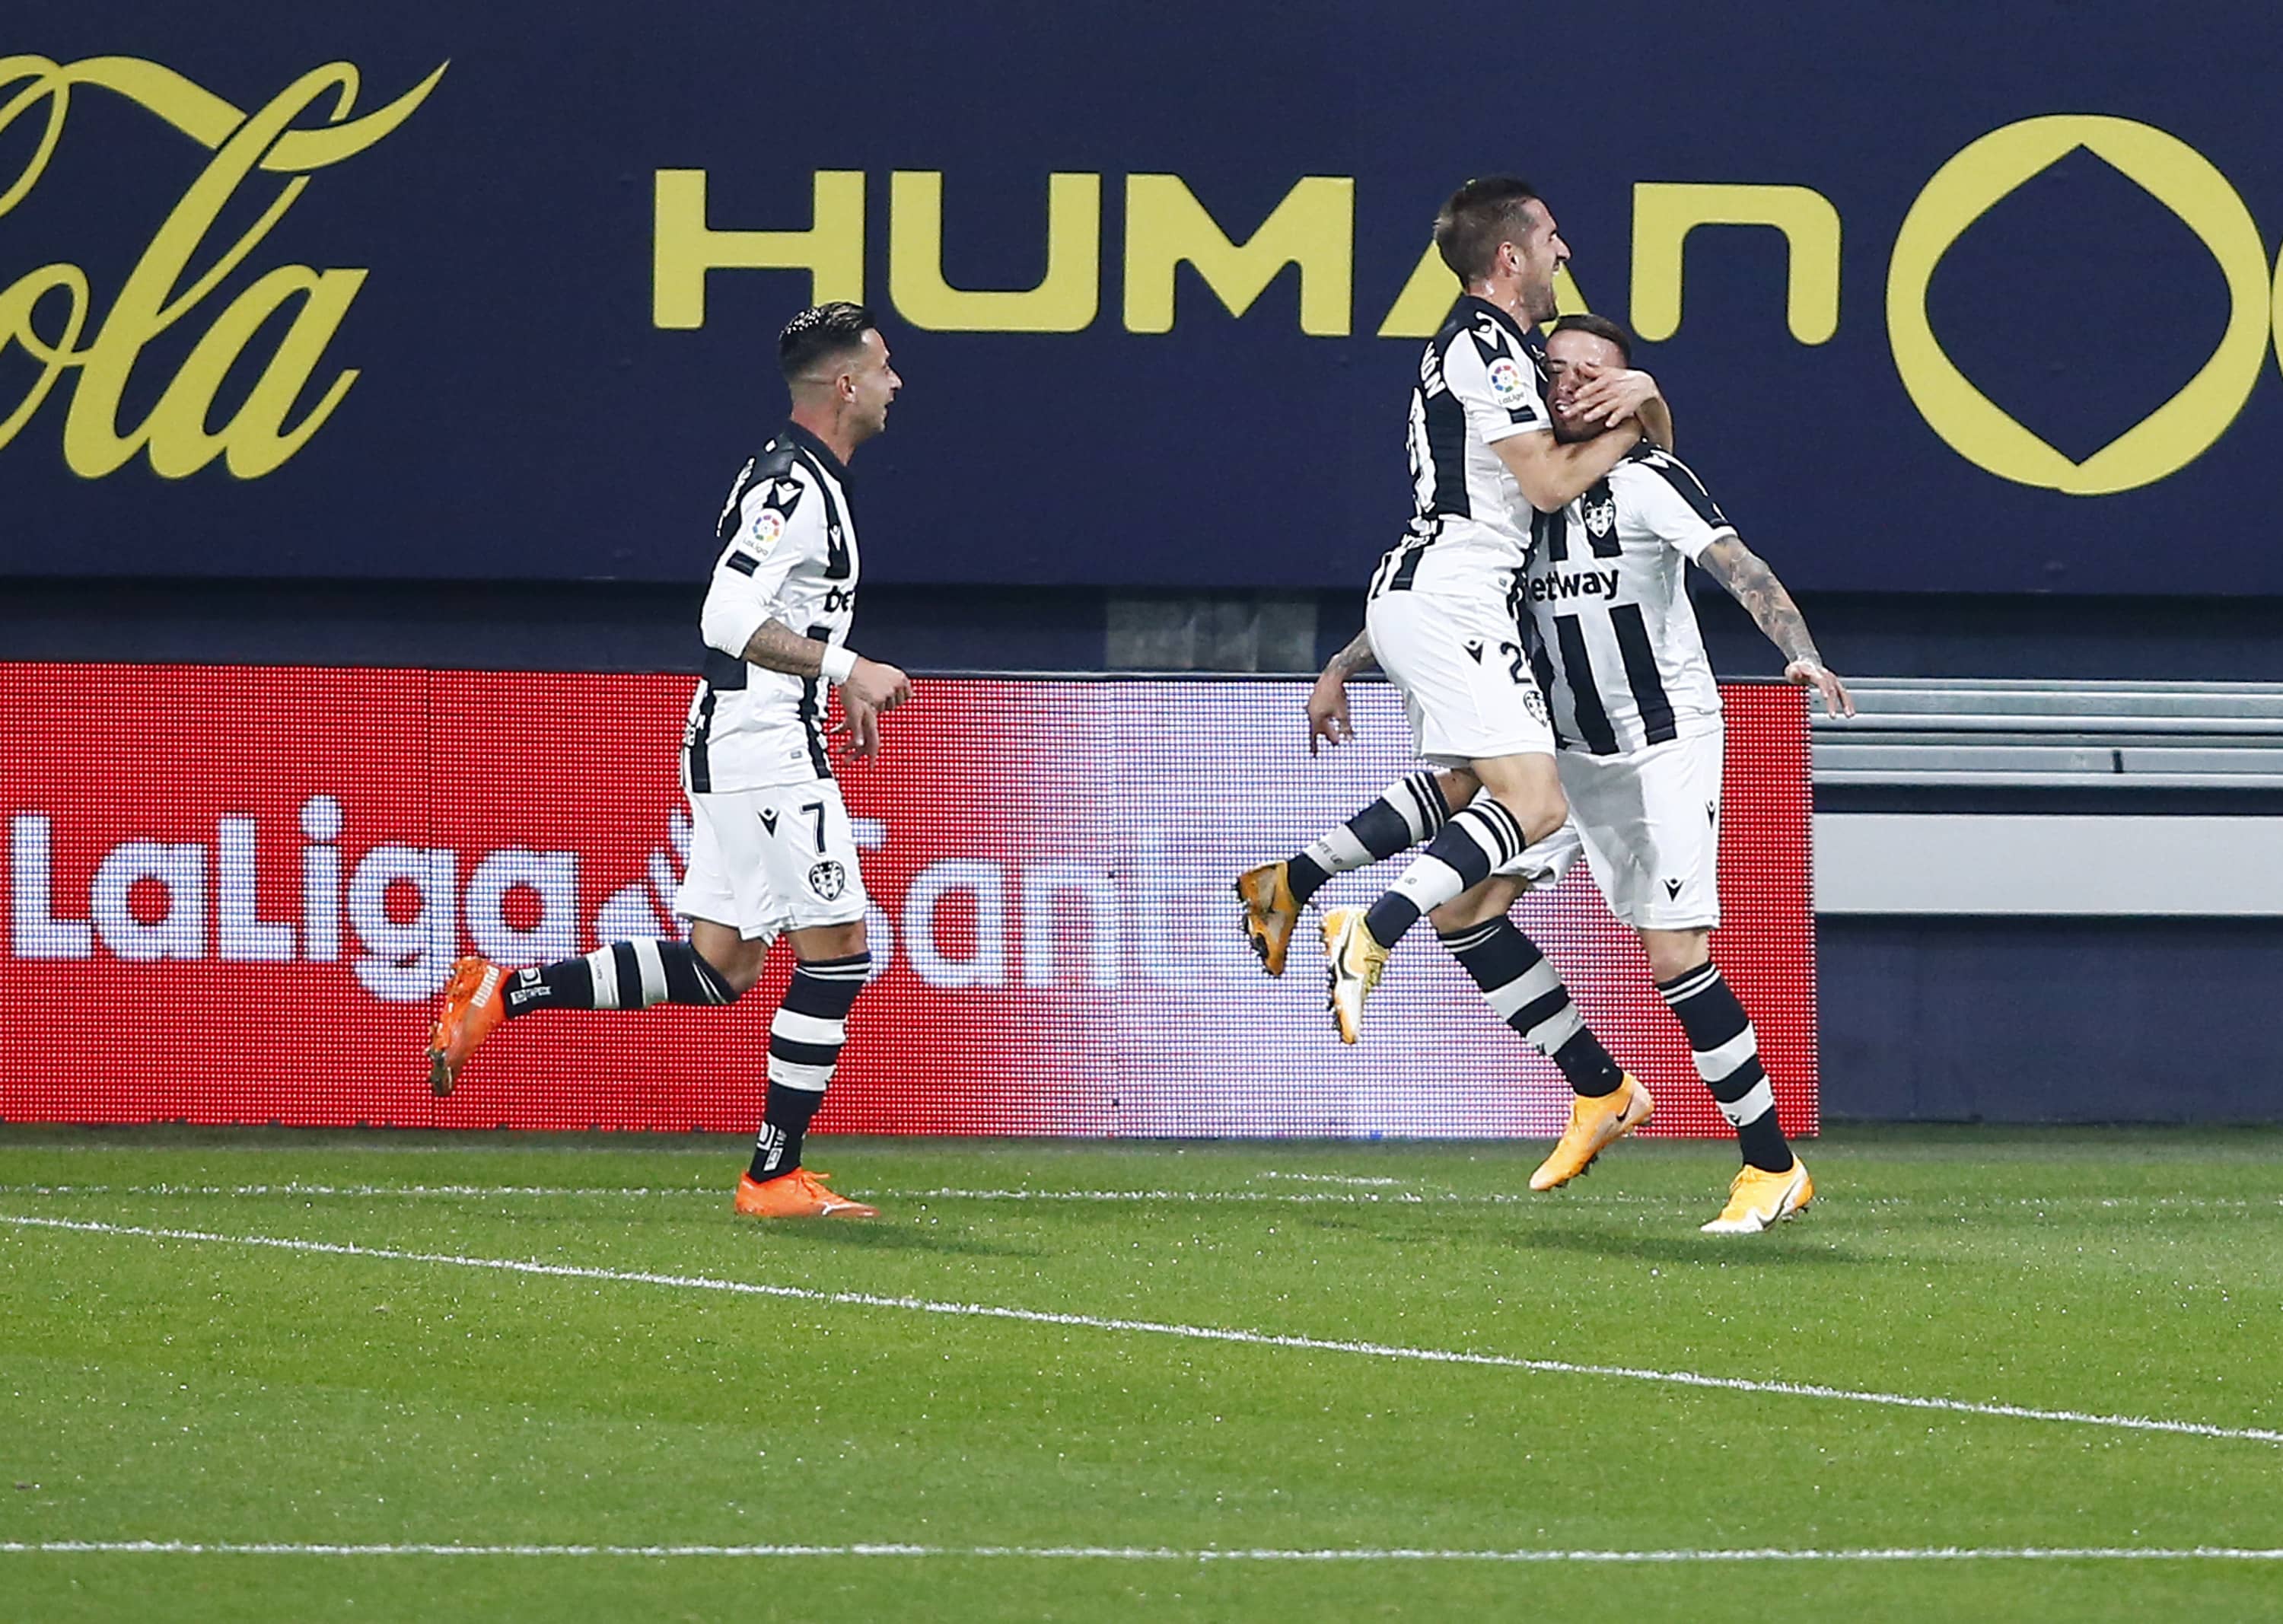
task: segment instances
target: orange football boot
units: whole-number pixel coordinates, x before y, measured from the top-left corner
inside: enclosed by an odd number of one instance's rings
[[[1248,941],[1271,978],[1281,977],[1284,972],[1289,948],[1302,909],[1290,889],[1288,861],[1279,861],[1253,868],[1238,878],[1234,887],[1243,909],[1243,926]]]
[[[467,1059],[478,1045],[497,1027],[503,1017],[504,1006],[499,992],[505,972],[482,956],[471,955],[457,961],[445,991],[443,1005],[434,1027],[428,1052],[432,1092],[439,1098],[448,1097]]]
[[[1617,1090],[1603,1097],[1572,1097],[1570,1120],[1552,1152],[1531,1175],[1530,1189],[1541,1192],[1565,1184],[1587,1171],[1602,1151],[1650,1120],[1655,1105],[1648,1090],[1628,1073]]]
[[[825,1176],[799,1167],[789,1173],[758,1182],[748,1174],[742,1175],[735,1197],[734,1212],[740,1215],[762,1218],[869,1218],[880,1215],[876,1207],[837,1195],[820,1181]]]

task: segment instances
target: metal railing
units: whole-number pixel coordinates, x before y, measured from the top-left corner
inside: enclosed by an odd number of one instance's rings
[[[2283,790],[2283,683],[1956,679],[1868,679],[1850,683],[1860,714],[1843,722],[1814,714],[1812,737],[1815,782],[1825,785],[1961,786]]]

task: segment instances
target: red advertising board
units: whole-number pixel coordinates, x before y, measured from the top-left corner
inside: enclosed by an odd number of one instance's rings
[[[682,928],[669,911],[688,838],[674,760],[691,684],[686,676],[17,664],[0,668],[0,794],[10,917],[0,943],[0,1120],[744,1131],[758,1120],[769,1017],[789,963],[731,1009],[549,1013],[512,1022],[477,1056],[450,1100],[431,1097],[421,1051],[450,960],[472,948],[513,966]],[[1404,768],[1405,726],[1387,689],[1358,689],[1359,745],[1311,759],[1297,683],[946,679],[921,683],[915,704],[889,719],[884,758],[842,769],[871,895],[876,981],[861,1000],[820,1128],[827,1131],[1180,1136],[1550,1136],[1567,1110],[1560,1077],[1492,1017],[1468,980],[1423,930],[1399,949],[1357,1048],[1333,1038],[1311,940],[1282,983],[1266,980],[1238,934],[1229,880],[1347,816]],[[1796,691],[1731,685],[1718,957],[1754,1018],[1788,1129],[1816,1128],[1816,1067],[1805,719]],[[1582,865],[1554,893],[1524,900],[1516,916],[1562,970],[1589,1020],[1660,1100],[1652,1133],[1725,1133],[1630,934],[1609,917]],[[1393,870],[1336,879],[1327,902],[1367,897]]]

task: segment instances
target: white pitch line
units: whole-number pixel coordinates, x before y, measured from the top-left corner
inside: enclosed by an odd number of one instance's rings
[[[421,1252],[288,1238],[253,1236],[0,1214],[0,1224],[92,1234],[168,1239],[439,1265],[547,1277],[588,1279],[938,1315],[1153,1335],[1209,1342],[1349,1355],[1391,1360],[1595,1377],[1693,1388],[1757,1394],[2114,1429],[2283,1444],[2283,1431],[1843,1388],[1835,1386],[1414,1347],[852,1292],[836,1292],[697,1276]]]
[[[1336,1205],[1395,1206],[1527,1205],[1552,1211],[1562,1206],[1636,1206],[1670,1210],[1695,1205],[1691,1198],[1616,1191],[1593,1192],[1566,1191],[1558,1196],[1519,1193],[1390,1191],[1258,1191],[867,1187],[852,1191],[870,1198],[914,1201],[935,1199],[999,1203]],[[0,1196],[207,1198],[266,1197],[455,1198],[612,1197],[727,1198],[727,1186],[565,1186],[440,1184],[331,1184],[294,1182],[226,1185],[71,1183],[0,1183]],[[2051,1197],[1948,1195],[1851,1197],[1844,1203],[1849,1209],[2149,1206],[2180,1209],[2252,1210],[2283,1207],[2283,1198],[2060,1196]],[[1285,1175],[1296,1180],[1393,1185],[1393,1180],[1331,1180],[1326,1175]]]
[[[594,1187],[503,1186],[454,1184],[324,1184],[296,1182],[231,1185],[143,1184],[35,1184],[0,1185],[0,1195],[88,1196],[218,1197],[222,1198],[291,1196],[363,1198],[384,1196],[459,1198],[500,1197],[564,1198],[583,1196],[640,1197],[701,1196],[721,1198],[728,1192],[716,1185],[653,1187],[597,1186]]]
[[[1282,1563],[1443,1563],[1657,1565],[1710,1563],[1861,1563],[2004,1561],[2283,1561],[2283,1548],[1975,1547],[1807,1549],[1775,1548],[1602,1550],[1582,1549],[1451,1550],[1408,1548],[1240,1548],[939,1546],[899,1543],[857,1543],[833,1545],[313,1543],[152,1541],[0,1542],[0,1554],[160,1554],[361,1557],[541,1557],[665,1558],[861,1558]]]
[[[0,1184],[0,1195],[200,1197],[445,1198],[448,1198],[695,1196],[724,1200],[728,1188],[707,1186],[638,1187],[487,1186],[457,1184],[321,1184],[295,1182],[273,1184],[209,1185]],[[1531,1198],[1500,1191],[1478,1194],[1392,1192],[1132,1190],[934,1189],[870,1189],[859,1192],[870,1197],[905,1200],[949,1199],[1015,1203],[1039,1202],[1186,1204],[1241,1203],[1286,1205],[1495,1205],[1527,1203]],[[1675,1201],[1611,1194],[1599,1199],[1674,1206]]]

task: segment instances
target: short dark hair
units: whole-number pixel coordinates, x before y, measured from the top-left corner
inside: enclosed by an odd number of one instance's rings
[[[1607,340],[1617,348],[1625,364],[1630,367],[1632,357],[1632,340],[1626,330],[1613,319],[1594,313],[1578,313],[1562,316],[1551,328],[1548,336],[1566,331],[1580,331]]]
[[[1434,242],[1446,266],[1465,284],[1486,277],[1494,267],[1498,247],[1504,242],[1519,240],[1529,227],[1527,205],[1541,200],[1530,183],[1509,176],[1470,179],[1453,194],[1436,216]]]
[[[836,358],[861,344],[865,333],[877,329],[877,323],[867,306],[847,301],[832,301],[801,310],[786,324],[779,336],[777,347],[781,372],[789,384],[806,376],[819,361]]]

